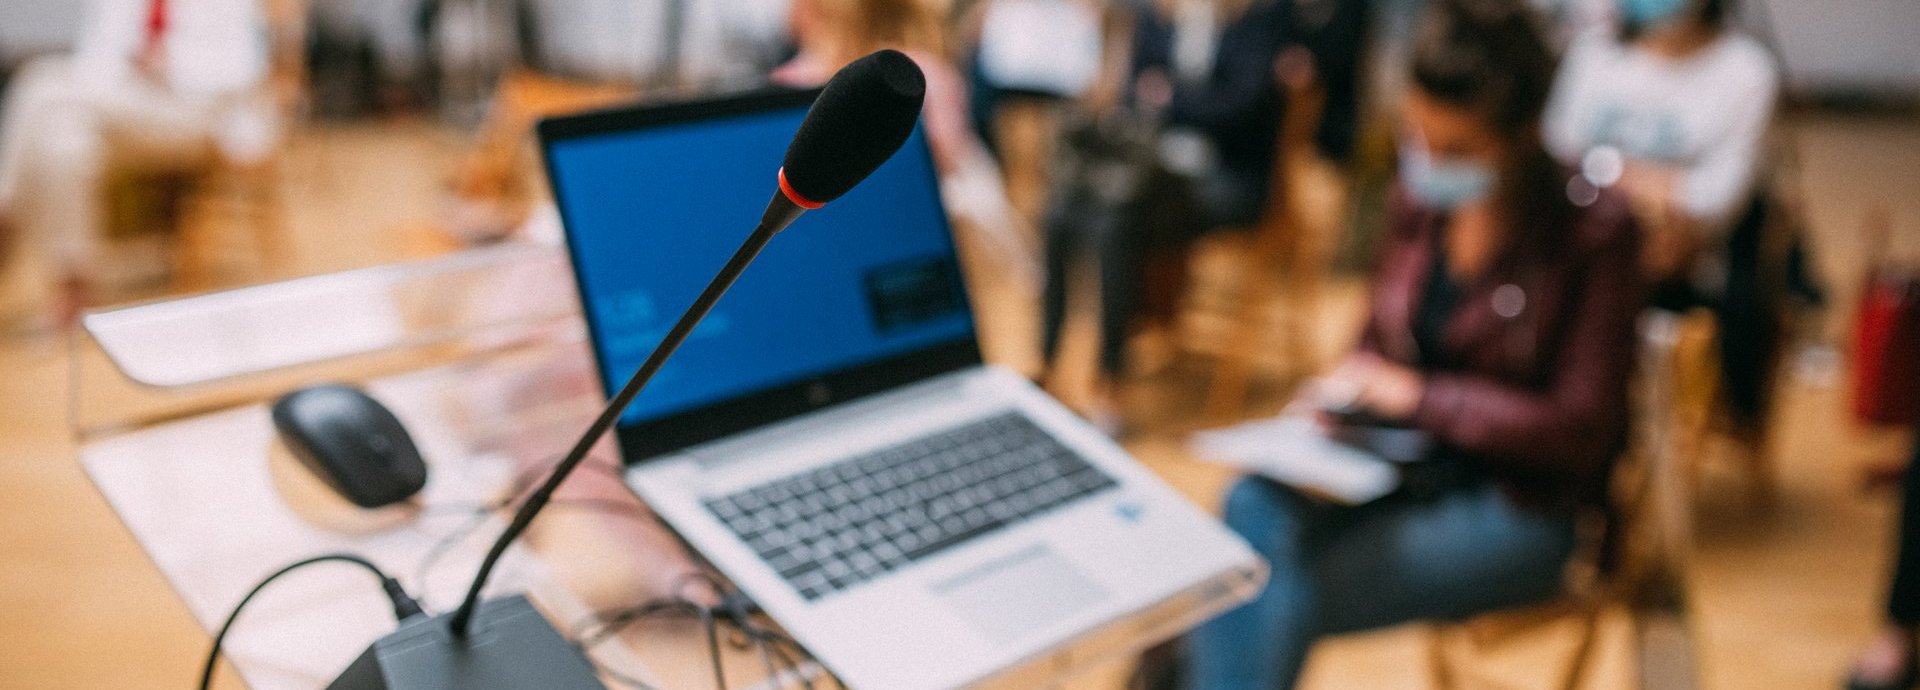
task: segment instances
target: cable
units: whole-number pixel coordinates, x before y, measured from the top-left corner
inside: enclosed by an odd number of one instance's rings
[[[782,672],[805,690],[816,690],[815,678],[820,675],[832,678],[835,686],[845,690],[844,683],[793,639],[779,630],[753,620],[759,610],[749,596],[728,586],[711,573],[693,573],[682,578],[682,585],[702,578],[714,585],[720,595],[720,603],[708,608],[680,596],[653,600],[626,608],[598,614],[592,619],[577,626],[573,637],[581,647],[589,648],[602,644],[628,626],[657,617],[694,618],[700,620],[706,640],[716,686],[722,690],[727,687],[719,640],[722,625],[741,636],[728,641],[733,648],[757,652],[768,672],[768,680],[784,680]],[[629,678],[615,678],[622,684],[646,690],[645,684]]]
[[[711,664],[717,690],[728,690],[719,642],[717,615],[713,609],[702,608],[700,612],[706,635]]]
[[[359,566],[374,574],[391,602],[396,620],[403,620],[422,613],[422,609],[416,600],[407,594],[398,581],[391,577],[370,561],[357,555],[341,553],[335,553],[308,558],[288,565],[269,575],[254,586],[233,608],[214,637],[197,686],[202,690],[208,690],[225,639],[240,614],[251,601],[270,584],[285,575],[308,566],[329,562],[343,562]]]

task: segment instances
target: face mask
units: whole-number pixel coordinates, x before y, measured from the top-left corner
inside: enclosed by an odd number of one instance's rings
[[[1662,23],[1675,17],[1688,7],[1688,0],[1619,0],[1619,7],[1623,18],[1627,23],[1640,26],[1649,26]]]
[[[1467,159],[1434,159],[1422,147],[1415,145],[1403,149],[1401,156],[1401,179],[1403,185],[1412,197],[1424,206],[1435,210],[1448,211],[1483,200],[1490,194],[1497,178],[1495,171],[1484,163]]]

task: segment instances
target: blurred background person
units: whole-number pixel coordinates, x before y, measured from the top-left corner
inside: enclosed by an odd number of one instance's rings
[[[1352,161],[1364,103],[1362,99],[1369,44],[1368,35],[1372,28],[1373,3],[1369,0],[1277,0],[1284,5],[1292,5],[1285,15],[1287,36],[1283,40],[1280,69],[1283,80],[1309,83],[1323,90],[1324,96],[1314,137],[1316,152],[1328,161],[1344,165]]]
[[[111,172],[187,169],[217,156],[242,165],[258,161],[271,150],[280,124],[263,89],[268,72],[265,17],[256,0],[96,0],[70,55],[38,58],[23,67],[8,87],[0,129],[0,223],[17,224],[51,265],[58,284],[51,313],[58,324],[71,324],[88,301],[105,232],[102,196]]]
[[[1125,63],[1129,66],[1121,113],[1101,114],[1065,136],[1060,175],[1046,223],[1046,286],[1043,294],[1042,359],[1051,363],[1059,352],[1074,267],[1089,265],[1097,271],[1100,354],[1097,379],[1083,413],[1114,432],[1120,429],[1118,381],[1126,373],[1128,344],[1141,320],[1171,321],[1172,298],[1148,307],[1147,292],[1177,295],[1185,288],[1186,247],[1201,231],[1253,225],[1267,207],[1282,116],[1282,95],[1275,74],[1289,3],[1240,0],[1161,0],[1137,11]]]
[[[1256,600],[1205,625],[1189,638],[1187,687],[1201,690],[1292,687],[1314,641],[1324,635],[1383,627],[1411,620],[1460,617],[1544,599],[1559,592],[1564,565],[1575,548],[1575,513],[1602,503],[1614,459],[1625,449],[1628,427],[1627,383],[1634,363],[1635,321],[1644,299],[1638,264],[1639,232],[1623,201],[1608,192],[1578,205],[1566,194],[1568,175],[1540,145],[1539,121],[1549,93],[1555,63],[1528,6],[1519,0],[1437,0],[1421,18],[1411,49],[1411,92],[1406,100],[1400,185],[1359,348],[1326,379],[1309,387],[1301,404],[1419,430],[1431,439],[1433,479],[1356,508],[1324,504],[1266,479],[1242,478],[1226,498],[1225,520],[1273,564],[1272,578]]]
[[[1204,214],[1200,222],[1207,227],[1244,226],[1255,222],[1264,208],[1273,168],[1283,100],[1274,74],[1290,3],[1243,0],[1156,0],[1151,12],[1141,12],[1136,27],[1132,64],[1134,101],[1149,117],[1158,117],[1164,130],[1161,145],[1171,165],[1193,179]]]
[[[1901,501],[1896,524],[1897,547],[1885,603],[1884,618],[1881,630],[1856,660],[1844,686],[1849,690],[1907,690],[1920,686],[1920,621],[1920,441],[1914,444],[1914,456],[1902,473],[1900,483]],[[1911,356],[1920,357],[1920,353],[1907,353]]]
[[[972,121],[1005,171],[1010,201],[1027,224],[1040,224],[1046,204],[1057,150],[1056,142],[1064,117],[1084,110],[1103,111],[1111,107],[1119,79],[1102,79],[1103,73],[1113,69],[1113,53],[1124,53],[1124,42],[1111,40],[1121,12],[1098,0],[986,0],[973,3],[958,19],[960,33],[972,44],[970,79]]]
[[[1592,183],[1622,188],[1648,229],[1643,265],[1656,286],[1654,305],[1674,313],[1704,306],[1716,320],[1721,404],[1732,436],[1755,459],[1765,455],[1762,438],[1784,327],[1780,298],[1785,286],[1765,238],[1771,215],[1765,149],[1780,87],[1780,74],[1770,53],[1758,40],[1733,26],[1733,0],[1619,0],[1619,27],[1603,27],[1576,38],[1568,50],[1547,119],[1546,136],[1550,148],[1562,162],[1581,167]]]
[[[795,49],[793,57],[770,73],[773,84],[797,88],[820,87],[843,65],[879,49],[897,49],[916,61],[926,76],[926,91],[921,120],[940,180],[943,200],[956,237],[975,302],[993,301],[998,294],[1015,303],[1031,303],[1038,288],[1039,268],[1031,232],[1009,200],[999,166],[973,128],[966,77],[952,62],[952,38],[947,27],[949,6],[940,0],[791,0],[788,26]],[[1017,327],[1032,320],[1019,310],[994,310],[979,314],[981,321],[993,323],[986,333],[1018,333],[1009,337],[987,336],[981,343],[988,356],[1021,368],[1031,368],[1030,326]]]
[[[923,119],[937,165],[943,175],[950,174],[984,150],[970,124],[966,82],[950,60],[942,5],[933,0],[793,0],[789,12],[790,31],[796,50],[794,56],[771,73],[773,83],[807,89],[824,84],[841,66],[881,48],[897,49],[913,58],[927,76],[927,93]]]
[[[1872,209],[1862,234],[1869,263],[1855,318],[1852,353],[1852,415],[1854,423],[1866,429],[1911,428],[1920,432],[1920,256],[1905,256],[1893,247],[1893,220],[1885,207]],[[1851,690],[1902,690],[1920,685],[1920,584],[1920,435],[1907,438],[1913,460],[1869,465],[1864,478],[1869,489],[1897,483],[1902,497],[1895,524],[1895,555],[1878,634],[1855,660],[1846,686]]]

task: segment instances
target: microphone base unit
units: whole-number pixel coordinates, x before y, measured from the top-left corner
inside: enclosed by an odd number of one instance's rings
[[[480,603],[475,612],[468,635],[464,639],[453,636],[447,615],[417,616],[404,621],[399,629],[377,640],[327,688],[333,690],[607,690],[580,648],[568,642],[524,596],[518,595]]]

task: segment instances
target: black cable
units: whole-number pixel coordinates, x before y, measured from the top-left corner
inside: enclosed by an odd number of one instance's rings
[[[305,567],[326,562],[343,562],[360,566],[375,575],[391,602],[396,620],[403,620],[422,613],[419,603],[406,593],[398,581],[391,577],[370,561],[357,555],[341,553],[335,553],[308,558],[288,565],[269,575],[254,586],[233,608],[214,637],[197,686],[202,690],[208,690],[225,639],[242,611],[254,598],[270,584],[285,575]]]
[[[749,635],[761,660],[769,681],[778,682],[781,676],[781,671],[776,665],[768,649],[769,643],[765,638]]]
[[[804,690],[815,690],[811,677],[807,675],[793,657],[787,654],[779,645],[768,639],[767,643],[768,647],[781,662],[799,681]]]
[[[705,635],[716,686],[722,690],[727,687],[719,639],[722,623],[743,637],[730,643],[737,649],[756,651],[769,671],[769,680],[780,679],[780,669],[784,671],[805,690],[816,690],[814,674],[829,676],[836,687],[846,690],[844,683],[793,639],[780,630],[760,624],[753,619],[758,610],[750,598],[743,593],[726,587],[710,574],[695,573],[683,578],[683,582],[706,578],[720,588],[721,602],[713,607],[703,606],[683,597],[676,597],[652,600],[623,609],[597,614],[590,620],[577,626],[573,637],[584,649],[602,644],[628,626],[658,617],[699,618]],[[622,684],[644,689],[645,684],[633,679],[618,679]],[[814,669],[812,674],[806,668],[808,664]]]
[[[703,624],[705,628],[709,654],[717,690],[727,690],[727,686],[719,642],[717,617],[714,610],[703,607],[700,612]]]

